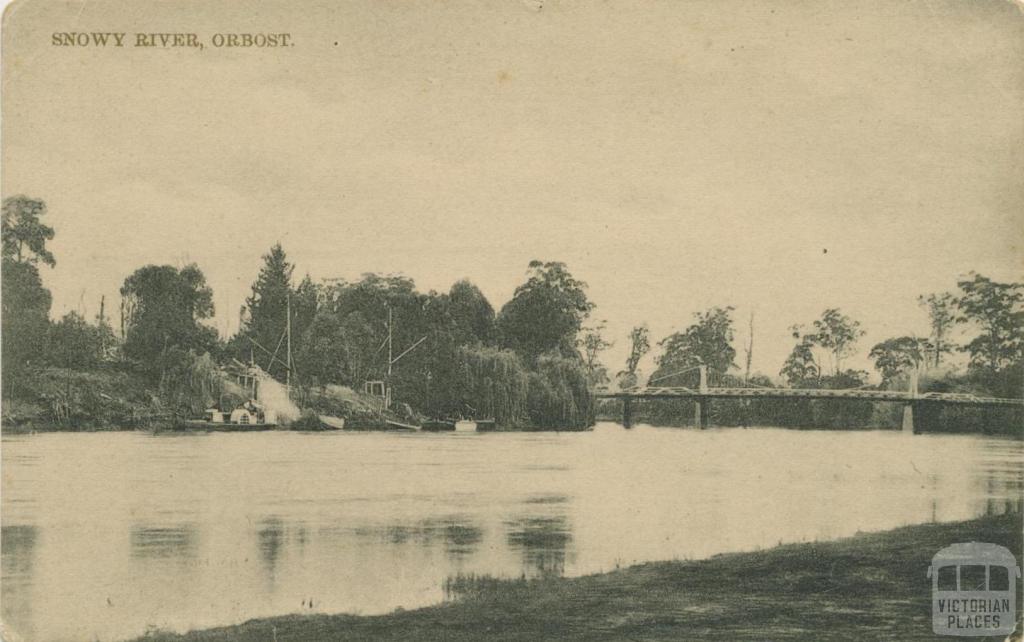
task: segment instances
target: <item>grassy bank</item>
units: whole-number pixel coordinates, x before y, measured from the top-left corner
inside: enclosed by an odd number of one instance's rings
[[[650,563],[604,574],[568,579],[555,578],[526,581],[479,580],[456,583],[464,596],[456,601],[418,610],[367,617],[342,615],[283,616],[182,635],[156,634],[144,639],[212,641],[409,640],[586,640],[893,639],[903,640],[932,639],[930,617],[930,582],[924,575],[934,553],[950,543],[975,540],[1001,544],[1018,553],[1022,549],[1020,513],[956,523],[921,525],[825,543],[787,545],[765,551],[722,555],[704,561]]]
[[[84,431],[129,430],[139,428],[157,427],[171,424],[170,410],[139,374],[128,369],[111,366],[89,371],[80,371],[50,367],[20,371],[12,383],[5,382],[5,395],[2,406],[2,422],[4,433],[45,431]]]

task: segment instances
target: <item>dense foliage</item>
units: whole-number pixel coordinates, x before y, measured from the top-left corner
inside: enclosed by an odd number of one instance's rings
[[[955,300],[959,314],[957,321],[973,324],[980,333],[963,348],[970,356],[971,369],[998,372],[1018,364],[1024,359],[1024,284],[996,282],[977,274],[972,274],[973,278],[962,280],[957,284],[962,294]]]
[[[674,333],[658,343],[663,349],[662,355],[657,358],[658,367],[651,377],[651,381],[663,386],[676,385],[691,385],[695,378],[694,370],[699,366],[706,366],[711,372],[724,373],[734,366],[736,352],[732,345],[734,335],[731,305],[724,308],[717,307],[694,314],[695,322],[682,331]]]
[[[50,292],[43,287],[38,267],[40,263],[52,268],[57,263],[45,243],[54,237],[54,230],[40,220],[46,213],[46,205],[41,201],[21,196],[13,196],[4,200],[2,208],[2,326],[2,366],[6,375],[13,375],[26,365],[43,363],[51,302]]]
[[[799,325],[795,325],[791,328],[792,336],[797,342],[784,364],[780,373],[793,387],[822,387],[821,383],[822,377],[836,377],[842,375],[841,361],[852,354],[858,339],[865,334],[860,327],[860,323],[841,313],[839,309],[829,308],[822,313],[821,317],[813,322],[809,332]]]
[[[307,274],[297,287],[293,287],[294,265],[289,262],[282,246],[278,242],[263,257],[263,264],[240,314],[241,327],[235,338],[230,342],[229,351],[236,359],[247,361],[254,356],[265,370],[278,379],[286,380],[288,371],[286,337],[289,326],[289,309],[291,317],[291,334],[292,338],[302,337],[314,321],[318,311],[320,290]]]
[[[928,344],[923,340],[915,337],[903,336],[885,340],[872,347],[869,356],[874,362],[876,368],[880,373],[884,384],[889,384],[897,377],[907,372],[921,368],[928,355]]]
[[[528,413],[527,405],[530,375],[517,355],[512,351],[491,346],[478,345],[460,347],[457,354],[459,383],[458,388],[463,413],[469,416],[492,417],[502,426],[519,426],[527,423]]]
[[[19,263],[43,264],[53,268],[56,264],[55,258],[45,244],[54,238],[55,231],[40,220],[46,214],[47,208],[43,201],[22,196],[13,196],[4,200],[2,208],[2,224],[0,224],[0,237],[2,237],[3,255]]]
[[[7,375],[12,375],[24,366],[43,361],[51,301],[50,292],[43,287],[37,266],[4,255],[2,268],[2,368]]]
[[[395,403],[406,403],[427,416],[493,418],[502,426],[583,427],[581,419],[592,415],[589,388],[566,384],[565,377],[533,377],[536,395],[550,395],[558,403],[540,404],[536,413],[529,410],[530,372],[549,365],[548,356],[536,353],[538,345],[523,346],[517,351],[499,343],[494,310],[480,290],[466,279],[455,283],[448,293],[420,293],[412,280],[402,276],[369,274],[354,282],[338,281],[322,289],[317,314],[299,341],[294,368],[303,385],[321,387],[335,383],[361,390],[365,381],[389,381]],[[546,288],[537,282],[518,293],[529,301],[512,306],[518,311],[528,310],[537,305],[537,291]],[[576,346],[578,326],[570,322],[564,326],[567,335],[548,340],[551,346]],[[574,350],[564,360],[585,382],[587,370],[581,356]],[[550,277],[559,283],[582,288],[559,263]],[[531,278],[543,281],[534,265]],[[389,328],[391,341],[390,354],[388,348]]]
[[[576,356],[576,339],[584,321],[590,313],[593,307],[586,295],[586,284],[574,278],[564,263],[533,261],[529,265],[529,276],[526,282],[517,288],[512,299],[503,307],[497,318],[497,329],[503,346],[513,350],[532,365],[543,354],[553,352],[569,358]]]
[[[167,265],[151,265],[140,268],[126,279],[121,289],[125,334],[123,351],[126,357],[136,360],[155,373],[163,368],[162,360],[167,351],[173,348],[201,353],[216,349],[217,337],[214,329],[200,323],[214,314],[212,292],[198,266],[191,264],[180,269]]]

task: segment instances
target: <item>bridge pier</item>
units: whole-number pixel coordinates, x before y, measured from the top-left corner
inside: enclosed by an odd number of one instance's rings
[[[906,434],[916,434],[917,432],[914,421],[914,404],[908,403],[903,406],[902,428],[902,432]]]
[[[623,398],[623,418],[622,422],[624,427],[628,429],[632,427],[632,398],[627,396]]]
[[[700,429],[704,429],[708,427],[709,423],[710,405],[710,399],[707,397],[694,397],[694,426]]]
[[[710,411],[710,398],[703,396],[698,396],[694,398],[695,406],[695,411],[694,423],[697,428],[704,429],[708,427],[708,422]],[[707,366],[702,364],[698,368],[699,376],[698,391],[705,394],[708,390],[708,373]]]
[[[919,434],[915,422],[915,412],[917,404],[914,400],[919,396],[919,374],[917,370],[910,371],[908,392],[911,400],[903,406],[902,428],[902,432],[906,434]]]

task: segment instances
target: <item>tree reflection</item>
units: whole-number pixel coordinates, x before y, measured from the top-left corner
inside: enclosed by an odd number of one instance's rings
[[[257,539],[259,552],[269,579],[272,583],[275,578],[277,562],[280,556],[284,541],[284,524],[278,517],[270,517],[259,522],[257,530]]]
[[[562,516],[525,518],[510,523],[507,540],[510,549],[521,552],[524,570],[527,575],[560,575],[564,573],[567,554],[572,541],[571,530],[566,517]]]
[[[443,546],[446,556],[452,560],[460,559],[476,551],[483,539],[483,529],[475,523],[462,516],[449,516],[444,518],[428,519],[411,524],[399,523],[376,527],[361,527],[353,530],[358,536],[391,545],[413,544],[424,547]]]
[[[27,639],[31,639],[32,606],[31,598],[32,574],[39,529],[30,525],[18,525],[16,526],[5,526],[0,529],[0,573],[2,573],[2,589],[0,589],[0,604],[2,604],[2,620],[7,626],[10,632],[15,632]]]
[[[260,520],[257,524],[257,544],[262,562],[270,583],[274,582],[279,561],[289,547],[302,551],[310,538],[305,524],[290,525],[276,515]]]
[[[158,559],[169,559],[173,558],[190,559],[196,557],[198,546],[198,531],[196,525],[189,523],[169,526],[160,526],[138,525],[133,526],[130,537],[131,543],[131,550],[133,558]]]

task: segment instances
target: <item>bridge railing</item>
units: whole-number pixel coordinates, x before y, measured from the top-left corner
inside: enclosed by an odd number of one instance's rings
[[[937,401],[949,403],[995,405],[1024,405],[1024,399],[1009,399],[990,397],[981,397],[966,393],[942,393],[934,392],[921,394],[918,389],[918,377],[916,372],[911,372],[907,390],[871,390],[867,385],[848,389],[767,387],[751,384],[742,377],[714,371],[703,365],[696,365],[667,373],[651,379],[647,385],[615,393],[604,393],[597,396],[673,397],[804,398],[833,399],[854,399],[888,401]]]

